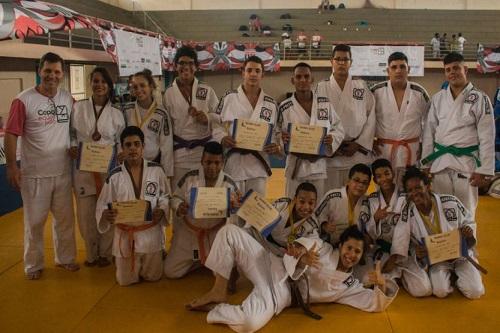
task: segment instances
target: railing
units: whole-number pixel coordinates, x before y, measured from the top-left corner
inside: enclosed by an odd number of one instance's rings
[[[334,45],[333,42],[326,42],[322,41],[319,48],[314,48],[311,43],[306,43],[305,48],[299,48],[296,42],[292,43],[291,47],[284,47],[283,41],[280,44],[280,52],[281,60],[328,60],[331,58]],[[467,61],[475,61],[477,58],[477,46],[475,45],[466,44],[462,53],[464,57]],[[439,57],[434,57],[432,49],[430,45],[425,45],[424,54],[424,60],[441,60],[450,50],[441,50]],[[349,45],[370,45],[369,43],[350,42]],[[396,42],[392,43],[386,43],[385,45],[390,45],[399,44]],[[373,43],[372,45],[384,45],[383,43]],[[338,44],[339,40],[334,42]],[[412,44],[404,44],[408,46]],[[412,45],[418,45],[417,43]]]
[[[49,32],[48,34],[30,37],[24,39],[24,43],[30,43],[54,46],[95,50],[99,50],[103,51],[104,49],[98,35],[94,30],[90,29],[91,30],[84,30],[87,34],[83,34],[81,30],[73,30],[65,31]]]

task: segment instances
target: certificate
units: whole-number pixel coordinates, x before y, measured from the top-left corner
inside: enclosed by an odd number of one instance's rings
[[[262,234],[267,237],[280,219],[279,212],[261,195],[254,191],[250,190],[243,199],[243,202],[236,214],[242,219],[252,226]]]
[[[225,187],[199,187],[191,189],[190,198],[190,210],[191,216],[195,219],[200,219],[223,218],[229,217],[230,189]]]
[[[265,122],[253,122],[248,120],[242,119],[235,119],[233,125],[233,131],[232,136],[236,143],[236,147],[239,148],[257,151],[263,151],[264,145],[270,144],[271,140],[272,129],[272,125]]]
[[[115,224],[142,225],[147,219],[147,213],[148,203],[144,200],[131,200],[133,201],[117,202],[112,202],[111,208],[117,210],[117,214]]]
[[[110,170],[114,158],[114,154],[115,150],[113,145],[104,145],[88,142],[80,142],[79,147],[77,165],[77,169],[82,171],[86,171],[102,173],[106,173]]]
[[[327,128],[319,126],[314,126],[302,124],[288,123],[288,132],[290,135],[290,139],[289,143],[285,147],[286,152],[316,155],[325,155],[325,145],[322,143],[326,135]]]
[[[425,237],[425,244],[427,249],[429,261],[430,265],[452,259],[455,259],[461,257],[460,232],[457,228],[455,230],[448,232],[433,235]]]

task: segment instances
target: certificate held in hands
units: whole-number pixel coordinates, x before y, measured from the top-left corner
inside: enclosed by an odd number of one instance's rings
[[[190,198],[191,205],[190,206],[190,210],[191,216],[195,219],[207,219],[216,218],[216,219],[229,217],[230,189],[225,187],[198,187],[191,189]]]
[[[278,211],[261,195],[254,191],[250,190],[243,199],[243,203],[236,213],[239,217],[251,225],[265,237],[269,235],[276,224],[279,220],[280,216]]]
[[[233,125],[233,131],[232,136],[236,143],[237,148],[252,150],[257,151],[263,151],[264,146],[271,143],[272,125],[265,122],[253,122],[248,120],[242,119],[235,119]]]
[[[114,202],[111,204],[111,208],[117,210],[117,214],[115,224],[125,224],[134,226],[144,224],[147,219],[147,211],[148,205],[145,200],[130,200],[132,201],[118,202]]]
[[[107,173],[111,167],[113,161],[114,155],[114,145],[104,145],[88,142],[80,142],[78,152],[77,169],[83,171],[95,172],[100,173]]]
[[[458,229],[456,229],[449,232],[442,233],[429,236],[425,237],[424,241],[427,249],[429,261],[430,265],[441,262],[461,257],[460,232]]]
[[[327,132],[327,128],[319,126],[314,126],[302,124],[290,123],[288,125],[288,132],[290,135],[290,141],[285,147],[286,152],[291,153],[296,153],[314,155],[325,155],[325,146],[323,142]]]

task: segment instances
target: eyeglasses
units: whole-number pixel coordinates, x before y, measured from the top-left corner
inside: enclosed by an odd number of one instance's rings
[[[333,58],[334,61],[338,63],[347,63],[351,61],[351,59],[349,58]]]
[[[196,63],[193,61],[179,61],[177,64],[180,66],[192,66]]]

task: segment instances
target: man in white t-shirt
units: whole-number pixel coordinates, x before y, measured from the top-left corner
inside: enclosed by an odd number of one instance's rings
[[[44,248],[43,234],[45,222],[50,211],[53,216],[53,233],[56,265],[70,271],[78,271],[79,265],[75,263],[76,247],[74,229],[73,196],[72,198],[70,159],[68,152],[70,144],[70,115],[73,103],[73,99],[70,93],[58,88],[63,79],[63,59],[55,53],[47,53],[41,58],[38,71],[41,81],[39,85],[21,92],[12,103],[6,128],[5,143],[8,181],[14,188],[21,191],[24,207],[24,269],[27,278],[31,280],[39,279],[44,266],[43,252]],[[16,151],[19,136],[22,136],[21,149],[21,169],[16,163]]]
[[[463,37],[462,33],[459,33],[458,36],[458,53],[462,54],[463,55],[464,48],[464,44],[468,41]]]

